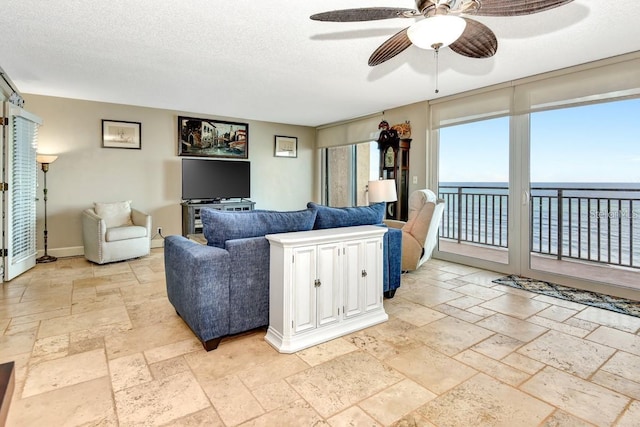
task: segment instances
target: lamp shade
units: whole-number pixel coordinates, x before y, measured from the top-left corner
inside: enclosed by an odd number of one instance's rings
[[[368,186],[368,197],[369,203],[392,202],[397,201],[396,182],[392,179],[382,179],[384,180],[369,181]]]
[[[49,155],[37,154],[36,156],[36,160],[38,163],[45,164],[49,164],[54,162],[58,157],[59,156],[53,155]]]
[[[466,26],[466,21],[461,17],[449,15],[436,15],[417,22],[407,29],[407,35],[411,42],[416,46],[423,49],[434,49],[434,45],[440,47],[445,47],[456,41],[460,37],[464,31]]]

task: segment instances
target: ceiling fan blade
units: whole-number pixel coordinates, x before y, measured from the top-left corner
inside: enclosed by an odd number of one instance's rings
[[[574,0],[479,0],[479,7],[475,10],[471,10],[464,13],[482,16],[512,16],[532,14],[555,8],[572,2]]]
[[[418,12],[414,9],[396,8],[372,7],[374,8],[362,8],[338,10],[311,15],[310,19],[319,21],[342,22],[352,22],[378,20],[407,17],[408,16],[412,16]],[[407,16],[404,15],[406,12]]]
[[[461,55],[473,58],[488,58],[492,56],[496,53],[498,45],[497,39],[493,31],[483,24],[477,21],[468,18],[464,18],[467,24],[463,34],[453,43],[449,47],[455,52]]]
[[[369,59],[368,64],[370,66],[376,66],[392,58],[408,48],[412,44],[407,35],[407,27],[394,35],[379,46],[372,54]]]

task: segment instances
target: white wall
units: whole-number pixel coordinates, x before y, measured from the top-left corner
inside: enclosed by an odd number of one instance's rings
[[[133,200],[133,206],[152,214],[154,228],[161,225],[164,234],[181,234],[181,158],[177,154],[177,119],[179,115],[249,123],[249,159],[251,163],[251,198],[259,209],[288,210],[303,209],[314,196],[315,156],[315,128],[208,115],[203,113],[183,112],[123,105],[24,94],[25,109],[41,117],[44,122],[39,134],[39,152],[59,155],[47,174],[48,199],[48,252],[57,257],[83,254],[80,212],[97,201]],[[141,122],[142,150],[102,148],[102,119]],[[274,135],[294,136],[298,138],[298,158],[274,158]],[[43,221],[42,181],[43,174],[39,170],[38,235],[38,248],[42,249]],[[162,241],[156,240],[154,246],[160,245]]]

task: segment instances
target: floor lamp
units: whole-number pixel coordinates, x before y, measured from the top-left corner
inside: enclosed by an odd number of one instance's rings
[[[369,181],[367,186],[368,196],[368,200],[370,204],[376,203],[385,202],[385,218],[387,217],[386,212],[386,203],[397,201],[396,183],[394,179],[381,179],[374,181]]]
[[[44,155],[38,154],[36,157],[37,162],[41,164],[41,168],[44,174],[44,186],[43,190],[44,198],[44,255],[36,259],[36,263],[47,263],[56,261],[58,259],[54,256],[48,255],[47,248],[48,250],[48,239],[47,216],[47,191],[47,172],[48,172],[50,163],[52,163],[56,160],[58,156],[52,155]]]

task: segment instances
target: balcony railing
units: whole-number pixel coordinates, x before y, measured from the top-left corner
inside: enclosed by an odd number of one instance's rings
[[[633,188],[624,184],[604,184],[591,187],[563,186],[556,184],[545,186],[539,185],[531,188],[530,205],[531,226],[530,231],[531,252],[555,257],[559,260],[565,258],[596,262],[627,267],[640,268],[640,188]],[[508,247],[508,190],[507,186],[440,185],[440,195],[445,201],[445,209],[439,233],[440,237],[457,241],[504,248]]]
[[[445,200],[445,208],[439,233],[440,237],[456,240],[458,242],[468,242],[507,248],[508,243],[508,189],[504,186],[487,186],[483,187],[467,186],[457,186],[441,185],[439,197]]]

